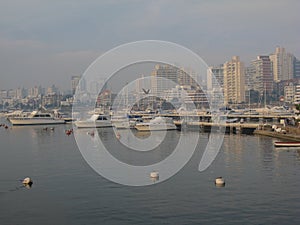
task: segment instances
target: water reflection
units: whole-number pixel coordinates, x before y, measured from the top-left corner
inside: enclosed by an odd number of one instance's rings
[[[241,170],[242,166],[242,160],[244,151],[244,147],[242,145],[241,139],[241,135],[237,135],[231,134],[230,135],[226,135],[224,139],[223,145],[225,156],[226,167],[232,167],[232,165],[233,161],[236,166],[235,169],[240,170]]]

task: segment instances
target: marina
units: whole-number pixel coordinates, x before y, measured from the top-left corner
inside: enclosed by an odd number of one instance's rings
[[[0,97],[0,225],[162,225],[300,225],[300,53],[299,40],[300,1],[164,1],[64,1],[2,1],[0,17],[0,66],[1,70]]]

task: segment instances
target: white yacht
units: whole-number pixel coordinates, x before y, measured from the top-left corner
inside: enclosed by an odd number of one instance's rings
[[[169,117],[162,117],[158,116],[148,122],[137,123],[135,126],[135,128],[139,131],[149,131],[166,130],[176,130],[177,128],[173,121],[173,119]]]
[[[130,128],[135,128],[136,124],[139,123],[145,122],[145,120],[143,118],[139,117],[135,118],[131,118],[129,121]]]
[[[118,129],[126,129],[130,128],[130,122],[128,117],[124,115],[113,115],[111,119],[111,121],[114,127]]]
[[[271,114],[276,115],[284,116],[291,115],[295,115],[295,113],[293,111],[286,108],[282,106],[274,106],[276,107],[272,107],[270,110]]]
[[[75,126],[79,128],[97,128],[108,127],[112,127],[112,124],[109,116],[107,115],[97,114],[93,114],[89,119],[83,120],[79,120],[74,122]]]
[[[55,114],[48,112],[34,111],[29,114],[30,115],[26,115],[18,116],[8,117],[8,119],[12,125],[41,125],[60,124],[64,124],[65,122],[65,120],[61,118],[59,118],[57,114]]]

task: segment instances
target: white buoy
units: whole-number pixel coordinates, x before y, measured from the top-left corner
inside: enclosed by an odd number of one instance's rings
[[[28,177],[24,178],[25,179],[21,182],[25,185],[29,185],[33,183],[30,177]]]
[[[158,179],[159,177],[159,173],[155,171],[154,171],[150,173],[150,177],[153,178]]]
[[[225,184],[225,179],[221,177],[217,177],[215,180],[215,184],[219,186],[224,186]]]

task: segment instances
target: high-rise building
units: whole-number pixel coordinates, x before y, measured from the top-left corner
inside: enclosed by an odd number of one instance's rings
[[[207,94],[209,95],[210,99],[210,103],[213,108],[215,103],[217,106],[219,103],[223,104],[224,100],[223,101],[224,83],[224,69],[222,64],[218,66],[213,66],[208,68],[207,75]]]
[[[207,89],[209,90],[213,90],[217,88],[219,88],[223,89],[224,85],[224,69],[222,64],[218,66],[215,66],[209,67],[207,74]]]
[[[41,86],[37,87],[36,85],[34,88],[29,88],[28,91],[28,96],[31,97],[38,97],[41,93],[42,95],[42,90]]]
[[[257,59],[252,61],[251,63],[253,70],[253,78],[254,76],[253,82],[254,90],[258,91],[262,96],[264,92],[271,93],[273,89],[273,81],[272,64],[270,60],[269,56],[257,56]]]
[[[72,76],[71,79],[71,84],[72,94],[75,94],[77,87],[79,84],[79,82],[81,78],[80,76]]]
[[[273,67],[273,80],[277,82],[283,80],[288,80],[293,78],[294,74],[293,70],[294,70],[293,64],[294,60],[294,56],[291,54],[286,52],[285,49],[286,48],[278,47],[277,47],[274,53],[270,55],[270,59],[272,63]]]
[[[255,90],[255,68],[253,64],[250,64],[250,66],[245,67],[245,90],[249,91],[250,90]]]
[[[26,96],[25,89],[23,88],[18,88],[16,91],[16,95],[18,96],[15,96],[19,99],[21,99],[25,97]]]
[[[300,104],[300,85],[299,84],[295,86],[294,103],[295,104]]]
[[[284,86],[284,102],[288,103],[292,103],[294,102],[295,90],[295,86],[292,82],[288,84],[289,85]]]
[[[0,97],[3,98],[7,98],[8,96],[8,91],[6,90],[1,90],[0,94],[1,92]]]
[[[300,60],[295,57],[294,60],[293,64],[294,68],[294,78],[300,78]]]
[[[154,93],[158,95],[163,95],[163,93],[173,88],[177,85],[183,86],[187,86],[191,87],[194,89],[200,88],[198,84],[197,83],[196,73],[189,69],[183,68],[178,68],[174,66],[169,65],[165,65],[157,64],[151,74],[151,86],[153,90],[153,94]]]
[[[176,84],[178,83],[177,68],[173,66],[167,65],[161,65],[159,64],[155,66],[155,69],[151,72],[152,78],[151,85],[153,89],[153,93],[154,93],[157,95],[163,95],[164,92],[176,86],[174,83]]]
[[[200,86],[198,85],[197,80],[196,74],[192,69],[188,68],[177,68],[178,84],[182,86],[186,86],[184,85],[190,86],[195,89]]]
[[[224,104],[235,103],[240,103],[245,101],[245,75],[244,66],[243,62],[241,62],[238,56],[233,56],[231,61],[224,63]]]
[[[55,85],[51,85],[53,86],[47,88],[46,94],[59,94],[59,90]]]
[[[16,98],[17,94],[17,93],[15,89],[12,89],[8,90],[8,97],[11,98]]]

